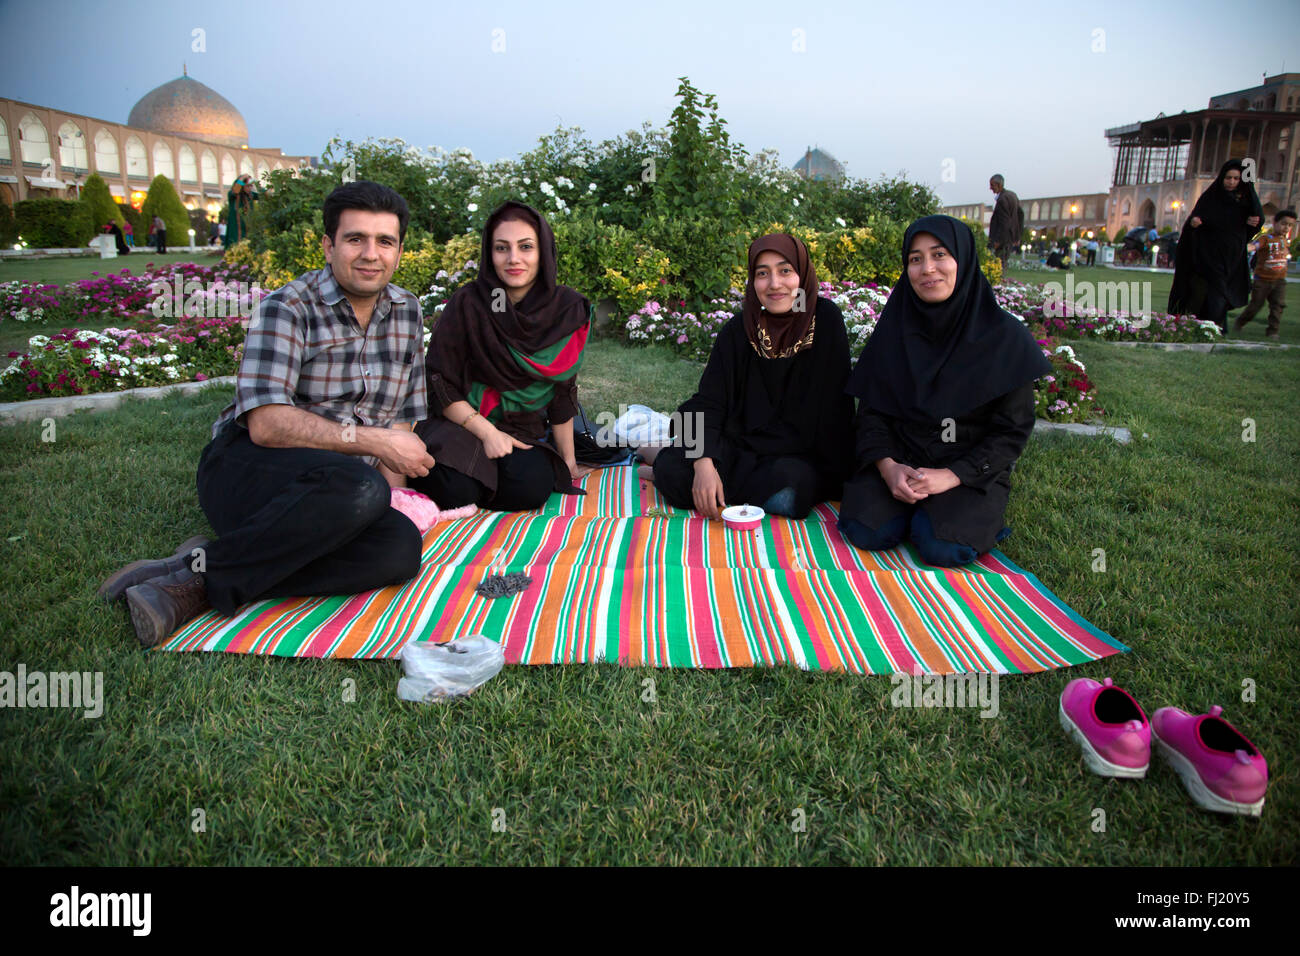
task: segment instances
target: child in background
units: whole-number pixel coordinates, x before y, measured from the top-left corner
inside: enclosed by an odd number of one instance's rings
[[[1275,213],[1273,229],[1259,238],[1256,256],[1255,275],[1249,302],[1234,324],[1234,331],[1239,331],[1252,320],[1267,300],[1269,309],[1266,337],[1272,340],[1279,340],[1280,319],[1285,306],[1286,274],[1290,239],[1297,220],[1296,210],[1286,209]]]

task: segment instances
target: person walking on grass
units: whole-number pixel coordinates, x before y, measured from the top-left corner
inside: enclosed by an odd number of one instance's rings
[[[1179,238],[1173,279],[1167,310],[1171,315],[1194,315],[1203,320],[1214,322],[1223,334],[1227,335],[1227,311],[1246,304],[1250,288],[1246,245],[1262,222],[1261,204],[1252,181],[1244,177],[1245,163],[1238,159],[1229,159],[1222,167],[1216,179],[1198,199]]]
[[[336,188],[323,203],[325,268],[305,274],[262,300],[248,330],[233,402],[223,410],[198,463],[198,500],[219,539],[190,538],[169,558],[131,563],[108,578],[98,592],[106,600],[126,599],[137,638],[147,648],[163,642],[181,625],[210,606],[227,615],[251,601],[269,597],[353,594],[409,580],[419,571],[423,538],[410,519],[390,506],[391,489],[428,472],[436,463],[411,428],[427,415],[422,313],[417,297],[390,282],[399,261],[409,216],[407,202],[391,188],[361,180]]]
[[[1260,238],[1256,255],[1255,275],[1250,300],[1246,308],[1236,319],[1233,331],[1240,331],[1253,319],[1266,301],[1269,307],[1266,337],[1275,341],[1279,339],[1280,321],[1285,305],[1286,272],[1289,255],[1289,246],[1297,221],[1296,210],[1286,209],[1275,213],[1273,229]]]

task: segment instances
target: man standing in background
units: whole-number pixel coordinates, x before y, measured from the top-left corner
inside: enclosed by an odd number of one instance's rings
[[[1016,194],[1004,188],[1004,177],[1000,174],[994,174],[989,181],[990,189],[997,196],[989,227],[990,246],[1001,262],[1005,274],[1008,257],[1014,249],[1018,248],[1023,230],[1024,216]]]

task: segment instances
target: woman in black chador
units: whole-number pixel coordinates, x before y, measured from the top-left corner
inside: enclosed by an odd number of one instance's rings
[[[694,508],[706,517],[717,518],[726,504],[756,504],[773,514],[803,519],[818,502],[838,497],[851,462],[849,442],[853,403],[843,391],[851,362],[844,322],[837,305],[819,296],[817,279],[804,242],[786,233],[761,236],[750,247],[744,308],[719,331],[696,393],[680,407],[683,428],[675,446],[640,451],[653,466],[655,484],[675,508]]]
[[[1262,208],[1253,183],[1244,179],[1244,161],[1234,159],[1226,162],[1215,180],[1198,199],[1180,236],[1175,259],[1175,272],[1167,309],[1172,314],[1192,314],[1203,320],[1215,322],[1226,335],[1227,311],[1247,304],[1251,283],[1246,247],[1262,220]]]
[[[856,472],[845,487],[838,528],[855,546],[867,550],[888,549],[909,536],[925,563],[938,566],[962,566],[990,549],[1009,532],[1003,525],[1011,469],[1028,440],[1035,418],[1034,380],[1051,370],[1042,350],[1018,320],[998,306],[992,289],[978,267],[974,238],[968,226],[949,216],[926,216],[909,226],[903,244],[904,270],[851,376],[848,391],[860,399],[856,431]]]

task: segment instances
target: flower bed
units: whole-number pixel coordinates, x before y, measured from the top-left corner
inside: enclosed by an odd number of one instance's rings
[[[1113,341],[1167,342],[1222,342],[1222,334],[1214,323],[1188,315],[1176,315],[1152,311],[1145,314],[1136,314],[1124,310],[1104,312],[1096,308],[1082,307],[1054,295],[1045,287],[1009,282],[995,288],[999,305],[1023,319],[1039,339],[1049,336],[1074,339],[1091,338]]]
[[[0,321],[33,322],[42,322],[59,314],[64,307],[64,301],[59,294],[61,290],[57,285],[23,281],[0,282]]]
[[[183,263],[134,275],[128,270],[74,282],[63,288],[47,284],[16,282],[0,285],[0,319],[44,323],[106,317],[125,319],[130,328],[108,328],[100,332],[72,328],[30,337],[27,352],[9,351],[10,364],[0,374],[0,400],[7,401],[82,394],[205,379],[235,372],[244,335],[242,320],[250,316],[262,293],[245,266],[221,264],[211,266]]]
[[[180,314],[214,316],[240,314],[246,317],[263,291],[251,278],[252,272],[247,266],[223,263],[213,266],[184,263],[158,268],[147,262],[145,272],[134,276],[129,268],[104,275],[92,272],[92,278],[75,281],[64,287],[51,284],[17,281],[0,284],[0,321],[38,322],[71,321],[93,317],[133,319],[142,314],[180,318]],[[173,306],[179,296],[182,307],[178,310]]]
[[[1090,422],[1105,413],[1097,402],[1096,388],[1087,376],[1085,367],[1069,345],[1059,344],[1051,339],[1038,339],[1044,355],[1052,364],[1052,372],[1035,381],[1036,417],[1056,422]]]
[[[140,323],[138,329],[107,328],[102,332],[66,329],[50,336],[38,335],[30,338],[28,353],[10,352],[8,357],[14,360],[0,375],[0,400],[7,401],[83,394],[165,384],[182,381],[199,381],[236,372],[244,335],[241,318],[185,318],[174,325],[151,322]]]

